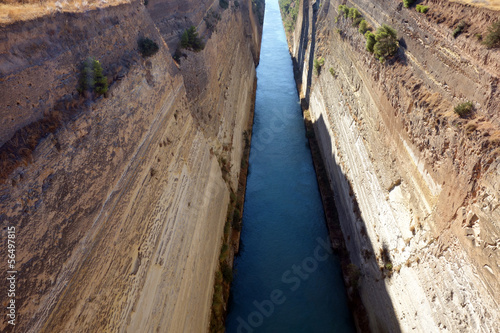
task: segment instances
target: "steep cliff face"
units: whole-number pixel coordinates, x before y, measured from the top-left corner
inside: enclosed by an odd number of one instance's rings
[[[3,144],[30,124],[56,112],[60,120],[55,128],[38,129],[45,135],[18,167],[7,174],[0,185],[0,212],[4,240],[8,226],[16,227],[17,311],[16,327],[0,322],[0,331],[60,332],[67,331],[131,331],[202,332],[208,329],[213,286],[231,185],[236,190],[243,145],[243,132],[248,123],[254,92],[255,71],[262,27],[255,18],[250,0],[222,10],[218,1],[178,3],[174,1],[151,2],[152,9],[138,2],[81,13],[61,13],[31,21],[1,27],[0,82]],[[203,18],[209,9],[219,12],[221,16],[213,33],[204,34],[206,48],[200,52],[185,51],[180,64],[174,63],[167,41],[175,35],[160,23],[165,19],[183,22],[187,12],[191,13],[189,25],[204,26]],[[111,85],[105,98],[85,99],[76,93],[79,62],[92,55],[100,60]],[[149,58],[142,58],[137,49],[137,39],[148,36],[159,44],[160,52]],[[223,175],[220,162],[224,158],[231,166],[230,172]],[[1,247],[1,256],[7,258],[6,247]],[[3,285],[0,293],[8,295]]]
[[[298,86],[305,108],[309,108],[334,192],[344,236],[353,262],[361,268],[362,276],[359,291],[369,313],[371,327],[375,331],[471,331],[498,332],[500,287],[498,278],[500,274],[500,209],[499,109],[500,97],[497,87],[500,74],[500,51],[486,49],[474,35],[484,35],[489,25],[500,18],[497,11],[441,0],[422,1],[430,10],[424,15],[395,1],[314,1],[302,0],[294,31],[289,34],[290,51],[295,61]],[[400,47],[396,55],[382,63],[365,49],[365,39],[351,19],[338,14],[341,3],[357,9],[370,26],[376,28],[385,23],[397,29]],[[474,102],[475,111],[464,119],[454,113],[454,106],[467,100]],[[464,31],[455,39],[452,33],[462,19],[466,23]],[[313,74],[314,59],[325,61],[318,75]]]

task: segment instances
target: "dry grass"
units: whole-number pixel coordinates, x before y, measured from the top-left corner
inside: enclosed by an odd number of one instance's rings
[[[463,3],[478,7],[484,7],[493,10],[500,10],[500,0],[483,0],[479,1],[475,0],[448,0],[451,2]]]
[[[122,4],[123,3],[129,3],[131,0],[109,0],[105,1],[101,0],[72,0],[68,1],[40,0],[25,0],[21,1],[17,0],[0,0],[0,25],[4,25],[13,23],[19,21],[31,20],[40,17],[58,12],[83,12],[89,10]]]

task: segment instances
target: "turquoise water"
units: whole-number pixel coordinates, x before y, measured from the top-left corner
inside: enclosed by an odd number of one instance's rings
[[[293,77],[292,63],[288,51],[277,0],[267,0],[260,63],[257,70],[258,80],[253,134],[243,218],[242,247],[235,263],[236,274],[231,288],[231,295],[226,326],[228,333],[272,332],[354,332],[352,317],[348,311],[338,258],[331,253],[322,205],[307,141],[298,98]]]

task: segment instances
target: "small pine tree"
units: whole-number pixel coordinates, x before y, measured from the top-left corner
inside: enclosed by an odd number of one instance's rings
[[[344,5],[339,5],[338,7],[339,15],[343,15],[344,17],[348,17],[349,13],[349,7],[348,7]]]
[[[403,4],[405,8],[409,8],[414,2],[416,0],[403,0]]]
[[[354,8],[349,8],[348,13],[348,18],[350,18],[354,20],[359,17],[361,17],[361,15],[358,10],[359,9],[357,9],[353,7]]]
[[[368,29],[368,25],[366,21],[363,18],[359,24],[359,31],[361,34],[365,34],[365,33]]]
[[[80,94],[84,94],[86,91],[90,92],[94,92],[98,94],[105,94],[108,90],[107,77],[103,75],[103,70],[101,65],[99,61],[92,57],[89,57],[82,63],[78,87],[77,89]]]
[[[376,42],[373,49],[375,55],[378,59],[382,60],[395,54],[399,48],[399,44],[397,40],[397,32],[391,27],[385,24],[384,24],[376,31],[375,38]]]
[[[365,34],[366,42],[366,50],[373,54],[374,51],[374,45],[376,44],[375,33],[374,35],[371,31],[367,31]]]
[[[202,41],[198,36],[198,34],[195,26],[191,26],[191,27],[185,30],[181,37],[181,47],[187,49],[191,49],[195,51],[203,50],[204,46]]]

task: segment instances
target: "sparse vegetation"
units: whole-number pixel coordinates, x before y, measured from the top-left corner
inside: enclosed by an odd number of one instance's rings
[[[177,47],[175,51],[173,56],[172,56],[174,60],[178,63],[180,63],[181,57],[183,55],[180,49],[180,47]]]
[[[265,2],[263,1],[265,0],[252,0],[252,10],[257,16],[259,20],[259,23],[262,25],[264,21],[264,9],[263,7]],[[298,12],[298,7],[297,9],[297,14]]]
[[[219,0],[219,6],[224,9],[227,9],[229,6],[229,1],[227,0]]]
[[[455,113],[459,115],[460,117],[464,117],[468,115],[473,111],[474,107],[473,103],[469,101],[457,105],[454,109]]]
[[[466,24],[462,19],[462,22],[461,20],[453,31],[452,36],[453,34],[453,38],[456,38],[462,33],[466,26]]]
[[[357,289],[359,285],[359,281],[361,274],[359,269],[355,264],[351,263],[347,266],[347,272],[346,274],[348,278],[350,286],[351,286],[355,289]]]
[[[375,33],[374,35],[371,31],[367,31],[365,34],[366,44],[366,50],[371,53],[375,52],[374,51],[374,45],[376,44]]]
[[[322,58],[318,58],[314,59],[313,66],[313,70],[315,75],[318,77],[321,71],[321,67],[324,65],[325,59],[321,57]]]
[[[290,32],[294,30],[299,9],[299,2],[295,0],[279,0],[279,5],[286,31]]]
[[[153,177],[157,174],[157,170],[152,167],[150,169],[150,176]]]
[[[141,38],[138,40],[138,44],[139,50],[140,52],[143,57],[149,57],[153,55],[159,51],[159,47],[157,43],[152,40],[148,38]]]
[[[86,92],[93,92],[100,95],[105,94],[108,90],[108,86],[107,77],[103,75],[103,69],[99,61],[92,57],[89,57],[82,63],[81,68],[79,81],[77,90],[82,96]]]
[[[336,76],[336,71],[332,68],[330,68],[329,71],[331,75],[335,78]]]
[[[349,10],[350,11],[349,7],[348,7],[344,5],[339,5],[338,8],[339,15],[342,15],[347,18],[349,14]]]
[[[399,48],[399,44],[397,38],[397,32],[391,27],[385,24],[378,28],[375,37],[376,42],[373,47],[373,52],[377,58],[381,61],[395,54]]]
[[[403,4],[405,8],[409,8],[415,1],[416,0],[403,0]]]
[[[487,46],[489,48],[496,48],[500,47],[500,20],[499,20],[494,23],[488,28],[488,33],[484,39],[483,44]]]
[[[220,13],[212,9],[210,9],[207,13],[204,18],[205,24],[206,22],[207,29],[211,31],[212,32],[214,32],[217,24],[220,21],[221,17]]]
[[[228,283],[231,283],[233,278],[233,274],[232,269],[226,262],[223,262],[221,266],[222,273],[224,281]]]
[[[475,131],[477,128],[478,127],[476,123],[471,122],[467,124],[465,130],[466,128],[466,132],[469,134]]]
[[[428,11],[429,7],[424,5],[418,5],[420,4],[416,5],[416,11],[420,13],[424,13],[424,14]]]
[[[194,51],[199,51],[203,49],[204,47],[203,41],[199,38],[198,33],[195,26],[191,26],[191,27],[185,30],[181,37],[181,47],[186,49],[190,49]]]
[[[357,8],[351,7],[353,8],[349,8],[348,13],[348,18],[352,18],[350,19],[355,20],[357,18],[361,17],[361,15],[358,10]]]
[[[362,19],[359,24],[359,31],[361,34],[365,34],[366,30],[367,32],[369,27],[367,22],[365,21],[367,20]]]
[[[361,22],[362,21],[364,20],[360,17],[358,17],[353,20],[353,24],[352,25],[356,27],[358,27]]]

